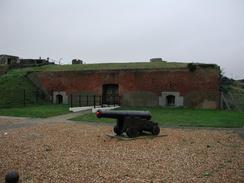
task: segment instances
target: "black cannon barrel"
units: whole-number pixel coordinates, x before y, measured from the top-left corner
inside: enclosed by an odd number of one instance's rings
[[[105,111],[99,110],[96,112],[96,116],[99,118],[112,118],[116,119],[128,117],[131,118],[137,118],[149,120],[151,119],[151,113],[148,111],[133,111],[123,110],[109,111]]]

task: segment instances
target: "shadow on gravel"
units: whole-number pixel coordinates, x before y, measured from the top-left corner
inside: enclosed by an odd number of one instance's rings
[[[130,138],[126,135],[123,134],[119,136],[114,134],[106,134],[107,136],[111,138],[115,138],[119,140],[127,141],[141,139],[152,139],[161,137],[165,137],[169,135],[165,134],[153,135],[152,134],[146,133],[142,133],[141,135],[135,138]]]

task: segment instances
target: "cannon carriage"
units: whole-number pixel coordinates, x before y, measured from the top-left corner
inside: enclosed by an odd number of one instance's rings
[[[114,127],[114,131],[117,135],[121,135],[125,132],[126,133],[128,137],[133,138],[138,136],[139,135],[144,131],[152,133],[153,135],[157,135],[160,133],[160,129],[157,123],[151,121],[151,113],[148,111],[127,111],[123,110],[109,111],[104,111],[98,110],[95,115],[99,118],[110,118],[117,119],[117,123]]]

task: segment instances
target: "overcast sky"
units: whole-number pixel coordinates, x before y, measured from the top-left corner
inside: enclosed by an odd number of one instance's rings
[[[236,79],[244,78],[244,0],[0,0],[0,54],[7,54],[19,56],[23,58],[45,58],[49,57],[55,60],[61,60],[62,63],[71,63],[72,58],[78,58],[88,63],[107,62],[147,61],[153,57],[161,57],[166,61],[192,62],[215,63],[221,66],[225,74]]]

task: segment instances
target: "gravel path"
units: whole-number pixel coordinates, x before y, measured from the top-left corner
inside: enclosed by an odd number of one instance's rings
[[[72,122],[67,119],[69,119],[89,112],[89,110],[87,111],[78,112],[74,113],[70,113],[62,115],[46,118],[37,118],[19,117],[1,116],[0,117],[0,131],[4,131],[15,128],[30,127],[30,126],[42,123],[61,122],[67,122],[71,123]]]
[[[82,123],[67,123],[70,114],[60,117],[55,117],[48,119],[8,118],[0,117],[0,125],[3,127],[12,124],[36,124],[27,126],[3,128],[0,132],[0,182],[4,182],[3,178],[7,171],[16,169],[20,174],[22,182],[133,182],[236,182],[244,182],[244,141],[234,130],[220,129],[216,130],[200,129],[184,129],[162,128],[160,133],[167,136],[155,138],[147,138],[130,141],[125,141],[108,137],[106,134],[113,132],[111,126]]]

